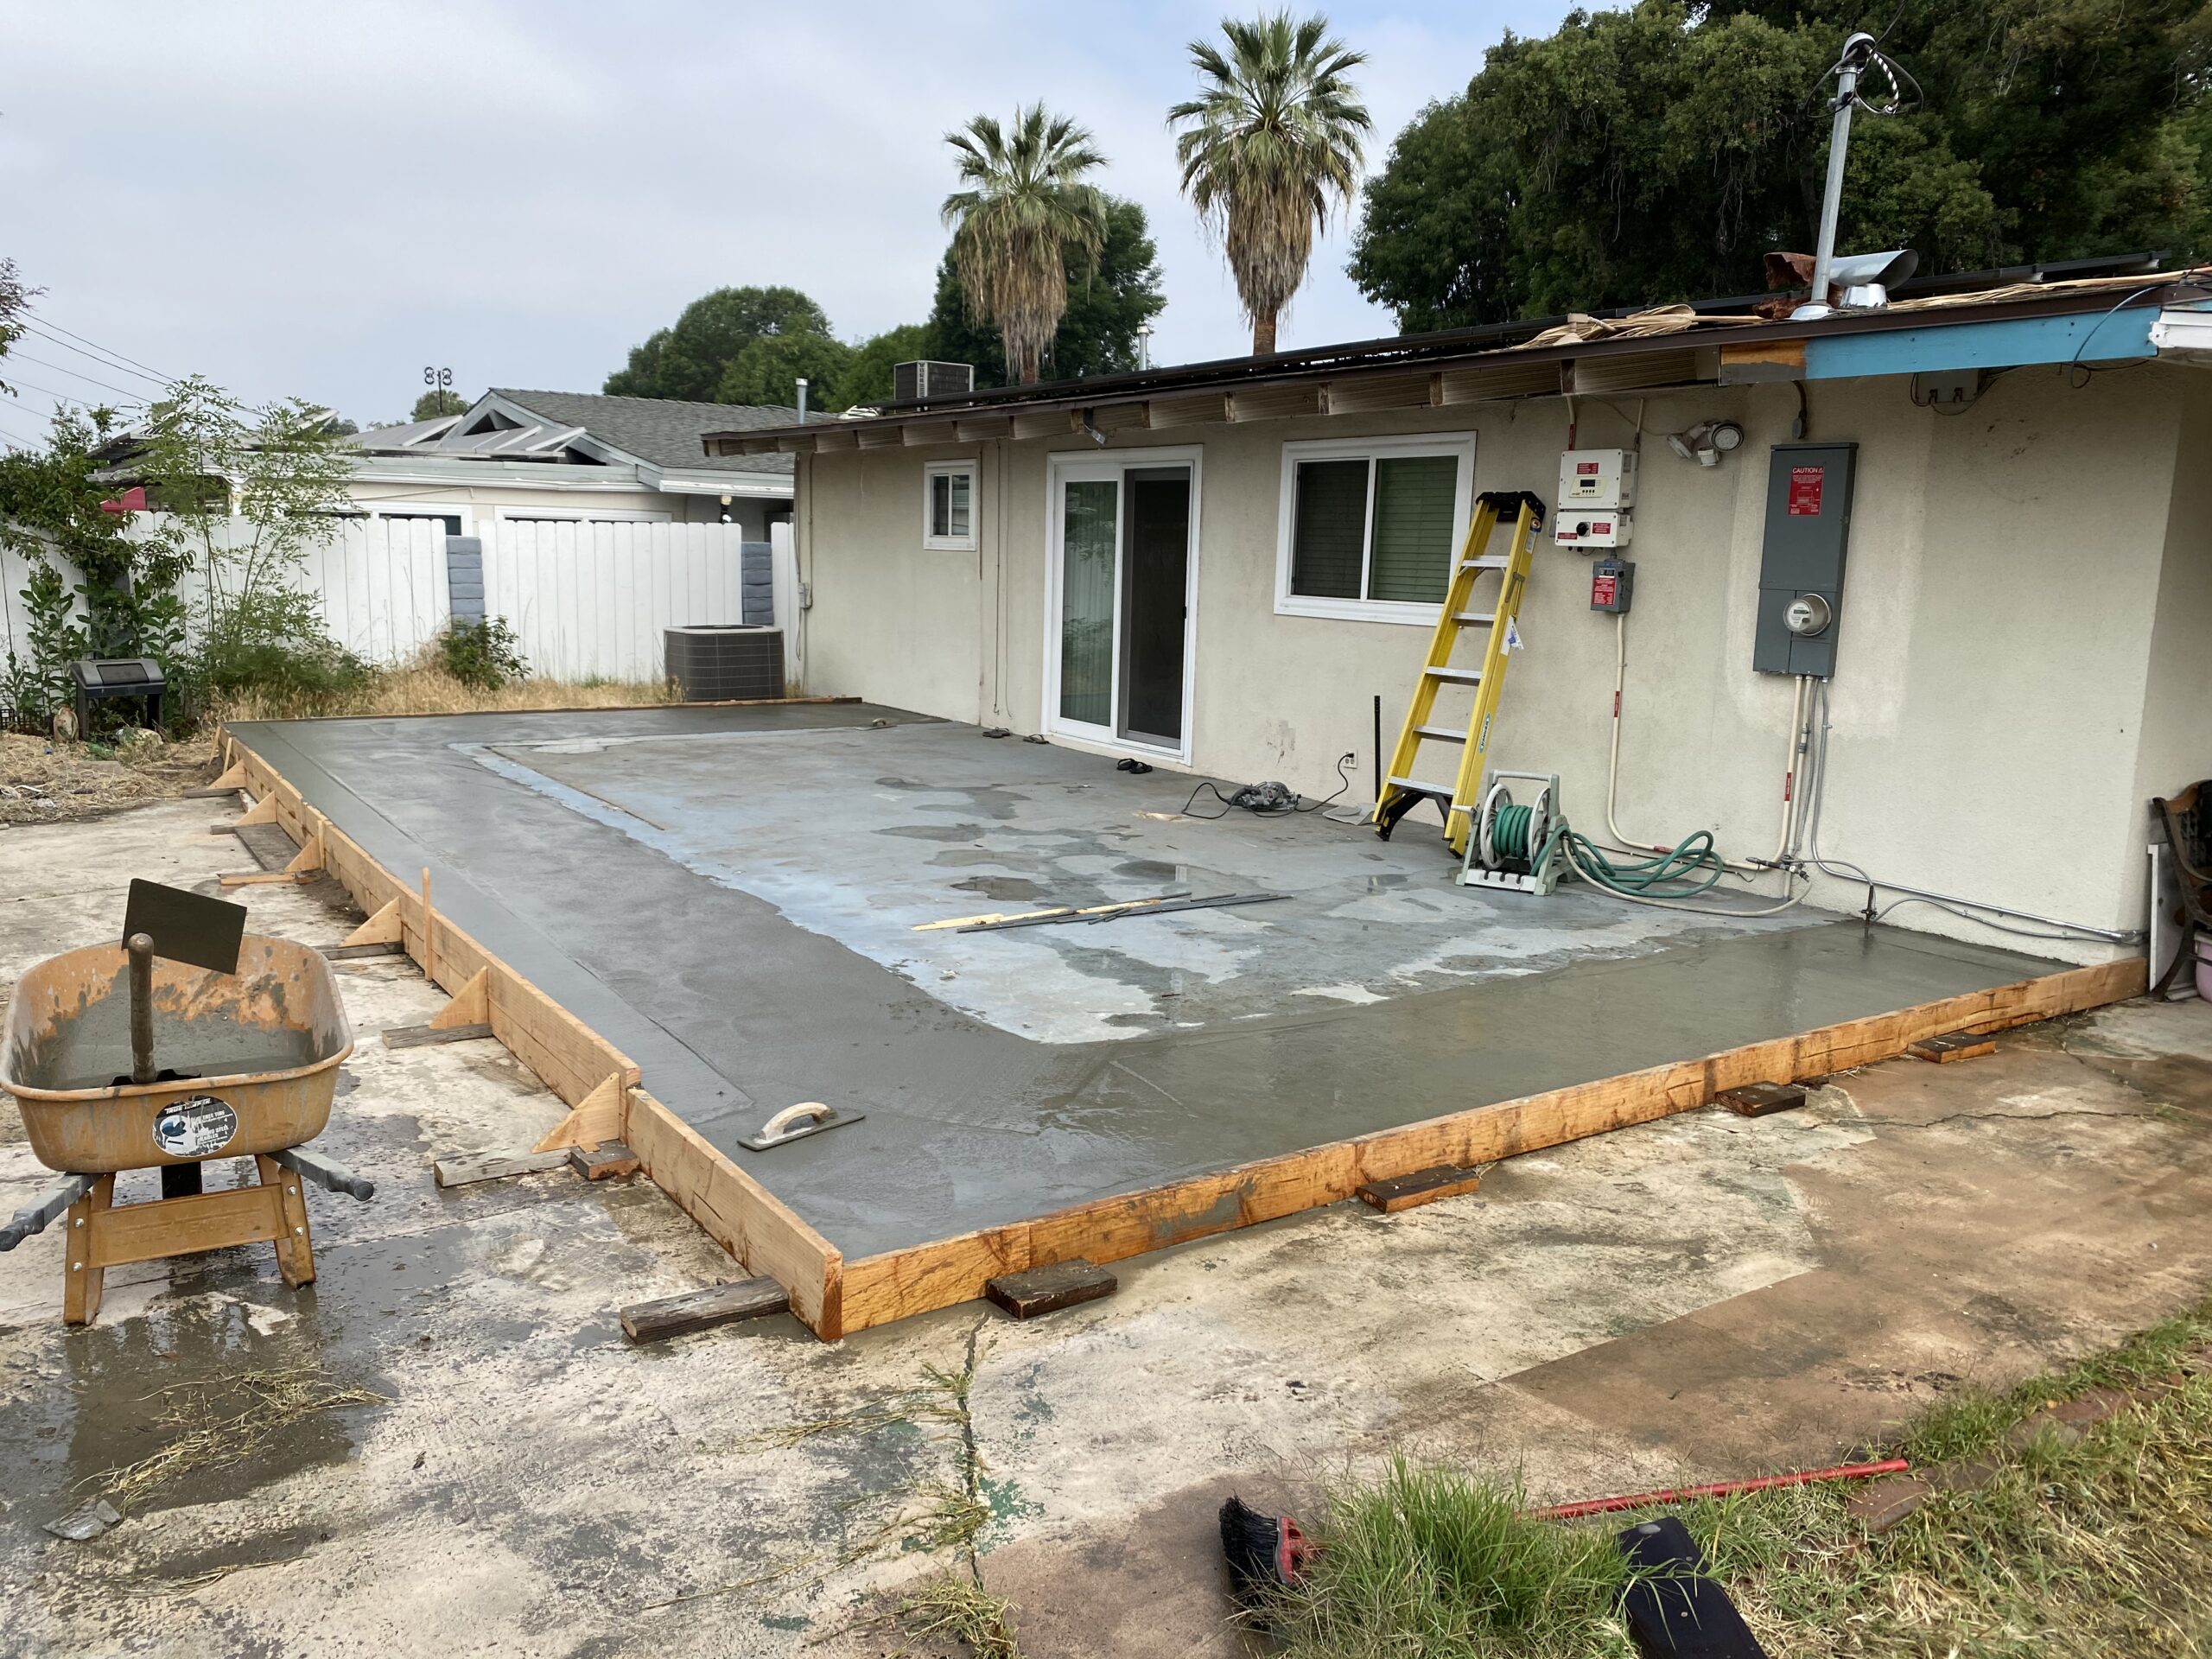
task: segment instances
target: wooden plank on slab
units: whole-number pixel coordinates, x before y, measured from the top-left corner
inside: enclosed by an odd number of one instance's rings
[[[626,1177],[637,1173],[641,1162],[635,1152],[618,1140],[603,1141],[593,1147],[571,1147],[566,1154],[571,1169],[588,1180],[596,1181]]]
[[[1479,1190],[1481,1173],[1463,1166],[1446,1165],[1362,1185],[1355,1196],[1375,1210],[1388,1214]]]
[[[404,945],[397,941],[355,944],[343,944],[320,947],[320,953],[330,961],[345,961],[404,955]]]
[[[565,1149],[544,1153],[505,1153],[437,1160],[434,1165],[435,1185],[442,1189],[562,1168],[567,1165],[569,1154]]]
[[[429,1026],[386,1028],[382,1033],[383,1043],[387,1048],[404,1049],[493,1038],[495,1033],[489,1022],[443,1028]]]
[[[1808,1096],[1804,1085],[1763,1082],[1722,1092],[1716,1096],[1714,1103],[1743,1116],[1754,1118],[1802,1106]]]
[[[1002,1273],[1082,1257],[1101,1264],[1344,1199],[1363,1185],[1445,1164],[1478,1165],[1707,1105],[1721,1092],[1779,1077],[1807,1078],[1900,1056],[1913,1041],[1961,1028],[2020,1025],[2139,995],[2146,982],[2143,959],[2127,958],[1975,992],[1688,1060],[1479,1108],[1073,1207],[1041,1217],[843,1263],[840,1286],[840,1329],[847,1333],[982,1296],[988,1280]]]
[[[985,1286],[987,1299],[1020,1321],[1110,1295],[1117,1287],[1116,1276],[1087,1260],[1079,1259],[993,1278]]]
[[[643,1344],[784,1313],[791,1306],[789,1294],[774,1278],[762,1276],[713,1287],[623,1308],[619,1316],[626,1338],[633,1344]]]
[[[1982,1033],[1951,1033],[1928,1038],[1912,1044],[1906,1052],[1914,1058],[1936,1064],[1947,1064],[1993,1053],[1996,1047],[1994,1037]]]

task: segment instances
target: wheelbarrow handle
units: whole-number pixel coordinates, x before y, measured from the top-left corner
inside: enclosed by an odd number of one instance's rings
[[[328,1191],[345,1193],[363,1202],[372,1197],[375,1189],[373,1183],[315,1154],[296,1147],[270,1154],[274,1161]]]
[[[100,1177],[93,1174],[67,1174],[43,1191],[32,1205],[17,1212],[0,1230],[0,1252],[11,1250],[26,1239],[41,1232],[93,1187]]]

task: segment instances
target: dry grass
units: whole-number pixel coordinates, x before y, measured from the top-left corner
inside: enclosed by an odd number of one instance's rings
[[[205,781],[213,752],[212,740],[194,739],[120,758],[108,747],[0,733],[0,823],[29,824],[72,821],[178,795]]]
[[[995,1595],[969,1576],[955,1573],[934,1580],[900,1601],[899,1611],[901,1623],[914,1637],[934,1642],[956,1642],[978,1659],[1020,1659],[1010,1601]]]
[[[338,1408],[385,1403],[385,1397],[364,1389],[338,1385],[315,1365],[271,1371],[239,1373],[217,1382],[181,1384],[159,1392],[170,1402],[162,1421],[173,1432],[157,1450],[130,1465],[105,1471],[86,1481],[125,1513],[149,1492],[172,1481],[242,1463],[255,1456],[288,1429],[310,1416]]]
[[[1918,1466],[1965,1458],[1987,1459],[1996,1472],[1980,1489],[1943,1493],[1886,1535],[1868,1536],[1847,1512],[1850,1487],[1838,1484],[1770,1491],[1673,1506],[1774,1659],[2133,1655],[2212,1659],[2212,1376],[2183,1365],[2212,1344],[2212,1302],[2078,1366],[1999,1395],[1967,1391],[1916,1423],[1900,1447]],[[1646,1516],[1624,1512],[1582,1527],[1528,1521],[1511,1485],[1478,1473],[1402,1466],[1379,1482],[1336,1493],[1321,1529],[1323,1551],[1311,1582],[1276,1612],[1288,1659],[1372,1659],[1416,1653],[1440,1659],[1627,1659],[1632,1652],[1616,1603],[1625,1574],[1612,1535]],[[2097,1387],[2164,1388],[2067,1445],[2049,1433],[2017,1446],[2006,1436],[2028,1412]]]
[[[467,684],[435,667],[421,662],[382,671],[355,690],[308,701],[253,693],[226,700],[209,713],[210,726],[226,721],[469,713],[538,709],[620,708],[659,705],[672,700],[665,683],[530,678],[489,690]]]

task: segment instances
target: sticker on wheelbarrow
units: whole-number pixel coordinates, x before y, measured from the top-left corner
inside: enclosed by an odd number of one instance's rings
[[[156,1147],[165,1155],[180,1158],[204,1158],[218,1153],[234,1138],[238,1129],[237,1114],[226,1102],[213,1096],[194,1096],[175,1102],[162,1109],[154,1121],[153,1134]]]

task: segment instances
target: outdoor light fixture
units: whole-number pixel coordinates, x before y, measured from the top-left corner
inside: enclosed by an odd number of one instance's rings
[[[1743,443],[1745,434],[1739,423],[1724,420],[1701,423],[1678,434],[1669,435],[1667,441],[1675,454],[1687,461],[1693,460],[1707,467],[1716,466],[1721,455],[1737,449]]]

